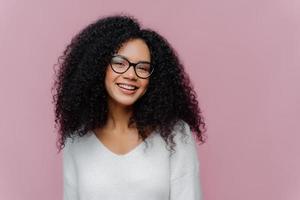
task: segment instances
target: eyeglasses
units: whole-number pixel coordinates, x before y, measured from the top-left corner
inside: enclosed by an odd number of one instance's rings
[[[134,70],[136,74],[139,78],[145,79],[149,77],[153,72],[154,68],[152,67],[150,62],[143,61],[136,63],[131,63],[128,59],[123,56],[119,55],[113,55],[110,65],[111,66],[113,71],[119,74],[123,74],[124,73],[132,66],[134,67]]]

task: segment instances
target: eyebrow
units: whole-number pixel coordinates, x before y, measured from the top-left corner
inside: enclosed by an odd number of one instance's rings
[[[125,56],[118,54],[114,54],[114,56],[118,56],[123,58],[127,60],[128,61],[130,60]],[[151,64],[151,62],[147,61],[140,61],[136,63],[147,63]]]

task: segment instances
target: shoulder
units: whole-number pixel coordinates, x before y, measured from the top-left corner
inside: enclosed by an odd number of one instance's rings
[[[70,153],[78,150],[82,150],[87,149],[86,146],[88,146],[90,141],[91,136],[91,132],[90,131],[85,134],[86,135],[81,136],[77,135],[73,135],[72,137],[67,137],[65,140],[64,152]]]
[[[197,149],[196,140],[194,135],[188,123],[182,120],[179,120],[175,125],[173,129],[173,140],[175,144],[174,149],[175,150],[173,158],[175,160],[183,160],[188,159],[192,157],[197,156]]]
[[[174,138],[174,142],[176,143],[175,149],[175,153],[171,156],[170,160],[171,164],[171,179],[174,180],[186,174],[197,173],[199,169],[199,162],[196,143],[195,138],[190,128],[190,126],[184,121],[182,120],[178,122],[174,128],[175,134]]]
[[[183,145],[194,145],[195,143],[195,139],[190,127],[188,123],[183,120],[179,120],[175,125],[173,129],[174,133],[174,139],[176,143],[179,143],[180,147]]]

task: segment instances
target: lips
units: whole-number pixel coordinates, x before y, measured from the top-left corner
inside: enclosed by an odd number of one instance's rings
[[[126,95],[132,95],[136,93],[137,89],[134,85],[133,89],[131,86],[130,88],[127,86],[120,84],[116,84],[121,92]]]
[[[125,89],[134,90],[138,89],[139,87],[136,86],[131,84],[121,83],[117,83],[118,86]]]

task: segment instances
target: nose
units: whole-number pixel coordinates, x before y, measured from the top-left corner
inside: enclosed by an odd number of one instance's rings
[[[127,71],[123,74],[125,78],[126,77],[130,79],[137,79],[137,77],[134,70],[134,67],[131,65]]]

